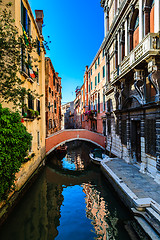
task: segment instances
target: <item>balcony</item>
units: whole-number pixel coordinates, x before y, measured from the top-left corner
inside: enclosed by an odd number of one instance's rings
[[[130,52],[128,56],[126,56],[119,66],[119,68],[118,70],[116,69],[112,72],[111,77],[111,82],[113,83],[121,78],[132,69],[133,69],[140,63],[145,60],[149,59],[149,57],[159,54],[160,50],[160,39],[157,33],[148,33],[150,34],[146,35],[144,39]]]

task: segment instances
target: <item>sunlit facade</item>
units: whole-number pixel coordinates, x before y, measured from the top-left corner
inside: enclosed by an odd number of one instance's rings
[[[15,0],[11,0],[12,5],[10,9],[12,13],[12,16],[15,20],[15,24],[18,30],[18,34],[23,36],[25,31],[28,39],[32,36],[32,40],[33,39],[37,41],[37,47],[33,53],[27,55],[27,52],[25,53],[28,57],[28,61],[33,58],[37,59],[36,63],[32,65],[32,69],[26,66],[22,57],[21,66],[21,71],[19,72],[19,76],[24,82],[24,87],[31,90],[33,93],[34,91],[38,94],[36,98],[30,94],[27,99],[23,99],[27,107],[27,110],[22,109],[22,123],[26,126],[27,130],[33,137],[32,141],[32,145],[28,152],[29,156],[33,156],[30,161],[27,162],[22,165],[21,169],[17,175],[16,186],[19,190],[26,181],[34,172],[38,168],[45,156],[45,138],[46,134],[45,125],[45,50],[43,46],[43,40],[42,29],[43,19],[44,15],[42,10],[36,10],[36,18],[35,20],[29,4],[27,0],[20,0],[22,1]],[[8,107],[12,109],[12,104],[5,104],[4,102],[3,106]],[[8,1],[4,0],[3,3],[8,3]],[[30,114],[34,112],[34,115]]]
[[[57,72],[55,72],[55,70],[51,61],[49,57],[46,57],[45,60],[45,102],[46,122],[46,135],[47,137],[57,131],[61,130],[61,85],[61,78],[59,77]]]

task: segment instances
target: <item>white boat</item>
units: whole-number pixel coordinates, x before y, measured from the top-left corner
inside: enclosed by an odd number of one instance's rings
[[[96,149],[88,155],[90,156],[92,162],[98,165],[100,165],[101,161],[108,160],[109,158],[109,156],[105,154],[104,154],[98,149]]]

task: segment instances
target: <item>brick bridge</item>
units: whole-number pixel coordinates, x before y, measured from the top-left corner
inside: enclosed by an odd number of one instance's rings
[[[46,139],[46,153],[47,155],[50,153],[59,146],[64,144],[67,142],[75,140],[81,140],[88,141],[104,149],[105,147],[105,137],[101,134],[96,133],[85,129],[64,129],[66,130],[62,130],[53,134],[47,138]]]

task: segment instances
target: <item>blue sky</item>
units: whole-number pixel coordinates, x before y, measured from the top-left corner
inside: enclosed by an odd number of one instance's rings
[[[59,76],[62,77],[62,104],[71,101],[75,99],[75,90],[76,86],[81,86],[83,83],[83,77],[86,65],[90,65],[98,50],[103,40],[104,34],[104,20],[103,9],[100,5],[100,0],[79,0],[81,1],[73,0],[29,0],[30,5],[34,14],[34,9],[43,10],[44,12],[44,20],[43,35],[47,41],[49,35],[51,42],[50,46],[50,51],[47,51],[47,56],[51,58],[54,67],[57,72],[59,72]]]

